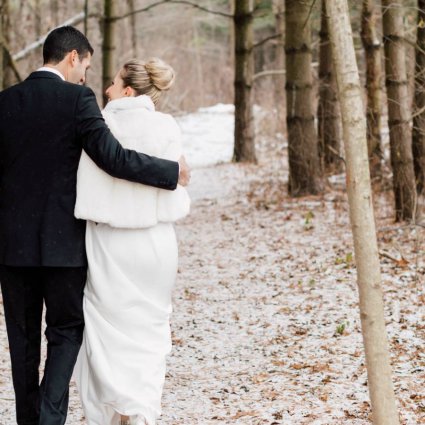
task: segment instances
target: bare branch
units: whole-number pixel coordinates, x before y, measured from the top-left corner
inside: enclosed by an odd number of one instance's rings
[[[18,82],[22,82],[22,78],[17,67],[16,61],[13,58],[8,47],[5,43],[3,40],[3,48],[10,66]]]
[[[228,18],[233,18],[234,15],[223,12],[218,11],[214,11],[187,0],[161,0],[157,2],[143,8],[132,11],[117,17],[111,18],[114,20],[120,20],[136,14],[148,11],[151,9],[163,4],[181,4],[194,7],[194,8],[213,14],[221,16]]]
[[[190,5],[191,6],[203,11],[225,17],[233,19],[233,15],[228,13],[218,11],[214,11],[204,7],[198,5],[189,1],[181,0],[169,0],[169,3],[182,4]]]
[[[286,74],[286,70],[282,69],[278,70],[268,70],[262,71],[258,73],[253,75],[253,81],[261,77],[275,75],[284,75]]]
[[[277,34],[267,37],[262,40],[261,40],[252,46],[253,49],[257,48],[262,45],[271,40],[281,37],[283,35],[280,33],[278,34]]]
[[[7,42],[3,36],[4,35],[0,35],[0,44],[2,47],[7,59],[7,61],[13,71],[14,74],[19,83],[20,81],[21,83],[22,79],[22,78],[17,67],[17,65],[10,52],[9,46],[8,46]]]
[[[185,0],[160,0],[144,8],[133,11],[120,16],[113,17],[109,21],[117,21],[139,13],[146,12],[153,8],[163,4],[182,4],[190,6],[209,13],[214,14],[228,18],[233,18],[234,15],[218,11],[214,11]],[[15,61],[18,61],[26,57],[34,50],[42,45],[47,37],[47,33],[20,51],[10,57]],[[77,25],[85,20],[85,13],[81,12],[58,26],[73,25]],[[98,14],[91,14],[86,17],[89,18],[97,18],[101,20],[104,18]]]
[[[143,8],[131,11],[120,16],[117,16],[110,19],[112,20],[121,20],[136,14],[146,12],[160,5],[167,3],[169,3],[169,0],[161,0],[147,6]]]
[[[412,118],[414,118],[424,113],[425,111],[425,106],[422,107],[414,112],[411,117]]]
[[[310,8],[307,18],[304,23],[302,29],[304,30],[310,18],[314,7],[316,2],[316,0],[313,0],[313,1]]]
[[[12,56],[13,61],[18,61],[24,58],[30,54],[34,50],[43,44],[48,35],[49,34],[45,34],[34,42],[29,45],[22,50]],[[59,26],[74,25],[78,24],[84,21],[85,16],[84,12],[81,12],[63,23]]]
[[[278,75],[282,75],[286,74],[286,70],[284,69],[279,69],[275,70],[265,70],[253,75],[253,81],[264,76]],[[311,66],[314,68],[318,67],[319,63],[317,62],[312,62]]]

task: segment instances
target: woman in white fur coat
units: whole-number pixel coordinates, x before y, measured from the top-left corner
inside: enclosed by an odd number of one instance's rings
[[[174,221],[188,214],[190,201],[185,189],[180,186],[173,192],[142,185],[111,177],[96,166],[83,151],[78,172],[75,216],[87,220],[86,245],[89,268],[84,300],[85,329],[83,343],[75,369],[75,376],[88,425],[153,425],[160,414],[162,392],[165,376],[166,356],[171,350],[169,319],[171,311],[171,294],[177,271],[177,243],[173,225]],[[162,91],[169,89],[174,82],[174,70],[158,58],[144,62],[134,60],[127,62],[117,74],[106,92],[109,102],[103,112],[105,120],[113,133],[125,147],[166,159],[177,160],[181,154],[181,136],[179,128],[172,116],[155,111],[155,107]]]

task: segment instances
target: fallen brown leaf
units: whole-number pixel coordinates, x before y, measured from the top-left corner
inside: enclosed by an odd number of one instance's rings
[[[241,411],[230,418],[232,419],[238,419],[242,417],[249,416],[258,416],[258,412],[254,411],[247,411],[245,412]]]

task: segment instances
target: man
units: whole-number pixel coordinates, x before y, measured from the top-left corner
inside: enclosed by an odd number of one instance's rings
[[[97,165],[113,176],[165,189],[174,190],[178,182],[185,185],[189,178],[189,171],[183,158],[178,163],[147,156],[121,147],[105,125],[93,92],[79,83],[85,83],[85,74],[90,65],[93,49],[84,35],[73,27],[61,27],[51,32],[43,47],[44,66],[32,74],[23,82],[2,92],[0,96],[0,278],[12,364],[12,373],[16,399],[17,425],[64,425],[67,415],[69,383],[82,339],[83,323],[82,301],[87,265],[85,253],[85,222],[74,218],[73,214],[76,196],[76,174],[82,148]],[[39,381],[41,326],[43,302],[46,306],[47,358],[41,385]]]

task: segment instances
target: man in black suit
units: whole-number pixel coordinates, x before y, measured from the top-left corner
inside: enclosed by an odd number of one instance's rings
[[[64,425],[67,415],[69,383],[81,342],[84,324],[83,320],[82,301],[87,265],[85,250],[85,222],[74,218],[74,209],[76,197],[76,175],[82,148],[97,165],[113,176],[173,191],[178,183],[188,184],[189,171],[182,157],[180,163],[159,159],[124,149],[112,135],[104,122],[93,92],[83,85],[93,50],[85,36],[73,27],[61,27],[51,32],[43,47],[44,66],[32,74],[23,82],[0,93],[0,277],[12,365],[12,373],[16,399],[17,425]],[[43,301],[46,307],[47,358],[41,385],[39,379],[41,328]]]

